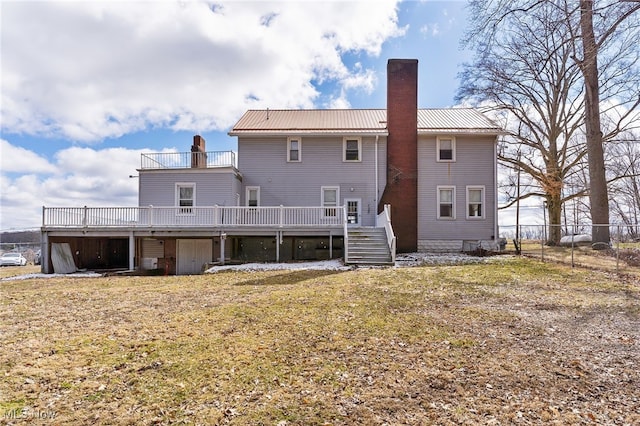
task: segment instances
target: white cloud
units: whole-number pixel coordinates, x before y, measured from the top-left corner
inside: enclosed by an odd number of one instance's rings
[[[11,172],[28,173],[51,173],[57,170],[48,160],[33,152],[23,148],[14,146],[4,139],[0,139],[0,151],[1,155],[0,164],[0,169],[5,173]]]
[[[439,23],[434,23],[430,24],[427,24],[423,25],[420,29],[420,33],[421,33],[425,36],[431,36],[435,37],[439,36],[441,32]]]
[[[122,148],[97,149],[73,147],[59,151],[56,155],[54,163],[49,163],[33,152],[13,146],[9,142],[2,140],[2,173],[0,177],[1,190],[0,195],[0,229],[16,229],[31,228],[41,223],[42,206],[137,206],[138,180],[129,178],[130,175],[137,175],[136,170],[140,165],[140,154],[149,150],[133,150]],[[7,152],[13,157],[8,163],[12,163],[15,154],[16,167],[7,167],[5,161]],[[22,175],[15,177],[11,171],[22,171]],[[26,165],[30,160],[33,164],[30,168]]]
[[[333,98],[342,99],[341,91],[358,89],[371,90],[370,70],[349,70],[340,57],[346,52],[362,52],[375,56],[380,54],[382,44],[390,38],[402,35],[405,30],[397,26],[396,1],[302,2],[225,2],[215,5],[201,1],[115,2],[11,2],[2,4],[2,103],[3,131],[43,136],[54,136],[80,141],[95,141],[154,127],[194,131],[225,130],[248,108],[313,108],[319,101],[319,93],[310,81],[328,81],[337,85]]]

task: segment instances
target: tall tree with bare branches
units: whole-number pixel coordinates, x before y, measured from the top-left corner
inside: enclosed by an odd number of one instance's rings
[[[472,1],[470,5],[474,18],[467,42],[477,53],[473,62],[465,65],[461,77],[461,84],[457,96],[459,100],[488,105],[502,117],[509,134],[503,140],[499,150],[499,159],[502,165],[514,171],[520,170],[532,180],[520,195],[520,199],[537,196],[545,200],[549,215],[550,229],[548,235],[549,244],[559,244],[562,205],[568,198],[563,192],[564,181],[582,164],[586,151],[579,133],[584,118],[583,89],[580,70],[572,58],[574,47],[566,42],[571,35],[563,16],[552,4],[503,14],[499,6],[496,10],[486,9],[486,1]],[[510,202],[516,202],[516,194],[510,194]],[[494,24],[489,27],[485,25],[488,20]]]
[[[565,159],[571,167],[576,167],[587,154],[589,171],[589,186],[584,189],[590,196],[591,219],[594,224],[609,223],[609,208],[603,150],[603,144],[640,119],[638,112],[640,71],[639,28],[636,11],[640,8],[638,1],[598,0],[598,10],[593,8],[593,1],[553,0],[471,0],[470,5],[472,19],[465,43],[476,51],[475,62],[465,65],[458,99],[489,103],[502,111],[507,111],[519,120],[513,139],[524,149],[531,148],[544,164],[544,169],[534,170],[516,159],[515,150],[503,150],[502,162],[519,168],[532,176],[543,193],[528,192],[522,196],[541,195],[546,199],[551,224],[559,223],[561,206],[566,197],[558,197],[558,192],[562,193],[563,181],[572,173],[565,168],[561,157],[554,157],[555,151],[571,155]],[[609,232],[607,227],[593,226],[594,242],[609,242]],[[515,49],[523,54],[509,57],[510,62],[500,69],[492,65]],[[561,58],[563,66],[549,75],[546,65]],[[554,96],[567,81],[571,81],[570,90],[563,96]],[[531,134],[537,135],[537,143],[531,145]],[[558,146],[557,128],[561,129],[561,142]],[[538,49],[544,50],[544,55],[531,55]],[[550,231],[551,243],[559,237]],[[523,97],[523,87],[532,92]],[[573,192],[568,197],[580,195],[583,191]],[[530,163],[530,157],[524,154],[523,159]]]
[[[597,12],[602,18],[597,28],[594,25],[594,0],[580,0],[579,10],[580,34],[582,57],[576,60],[583,74],[585,90],[585,128],[589,170],[589,191],[592,224],[592,237],[594,243],[602,243],[602,247],[608,245],[610,238],[609,222],[610,222],[608,193],[603,144],[606,139],[604,135],[601,120],[600,96],[603,86],[600,80],[601,74],[598,61],[608,43],[621,43],[619,39],[611,41],[615,34],[622,30],[623,23],[628,23],[633,13],[640,9],[640,5],[625,5],[620,3],[638,3],[633,1],[621,2],[602,2]],[[640,102],[640,86],[636,86],[636,100],[631,99],[631,110],[635,109]],[[631,23],[630,30],[637,29],[637,23]],[[613,20],[608,20],[605,16],[611,16]],[[632,59],[637,63],[638,57]],[[596,37],[596,29],[600,31]],[[639,44],[635,44],[636,50]]]

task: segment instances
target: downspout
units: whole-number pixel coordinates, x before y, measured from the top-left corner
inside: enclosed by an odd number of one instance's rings
[[[374,164],[375,171],[374,176],[375,174],[375,203],[374,203],[376,210],[376,215],[378,211],[379,197],[379,187],[378,154],[378,145],[379,135],[376,135],[375,140]]]

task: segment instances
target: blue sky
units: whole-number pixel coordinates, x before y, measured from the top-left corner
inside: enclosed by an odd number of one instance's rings
[[[259,1],[201,2],[197,1],[35,2],[1,2],[2,88],[0,150],[1,159],[0,230],[35,228],[41,223],[41,206],[112,206],[137,204],[137,181],[128,177],[136,174],[141,152],[188,151],[194,134],[204,135],[208,150],[235,150],[236,141],[226,133],[245,110],[252,108],[384,108],[386,100],[386,63],[389,58],[414,58],[419,60],[419,106],[424,107],[453,107],[460,64],[471,56],[459,47],[467,20],[464,1]]]

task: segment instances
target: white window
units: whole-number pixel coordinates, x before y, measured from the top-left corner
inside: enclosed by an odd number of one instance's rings
[[[246,189],[246,205],[252,207],[256,207],[260,205],[260,187],[258,186],[248,186]]]
[[[301,138],[293,137],[289,137],[287,141],[287,162],[301,162]]]
[[[480,218],[480,219],[485,217],[484,206],[484,186],[467,186],[467,218]]]
[[[335,217],[337,214],[337,209],[339,198],[339,187],[321,187],[321,203],[324,208],[324,215],[328,217]]]
[[[343,161],[348,162],[361,162],[361,138],[349,138],[345,137],[343,140]]]
[[[437,189],[438,219],[455,219],[455,187],[449,186],[439,186]]]
[[[176,183],[176,206],[179,207],[177,214],[194,214],[195,198],[196,191],[195,190],[196,186],[195,183]]]
[[[456,162],[456,142],[454,137],[437,137],[437,162]]]

